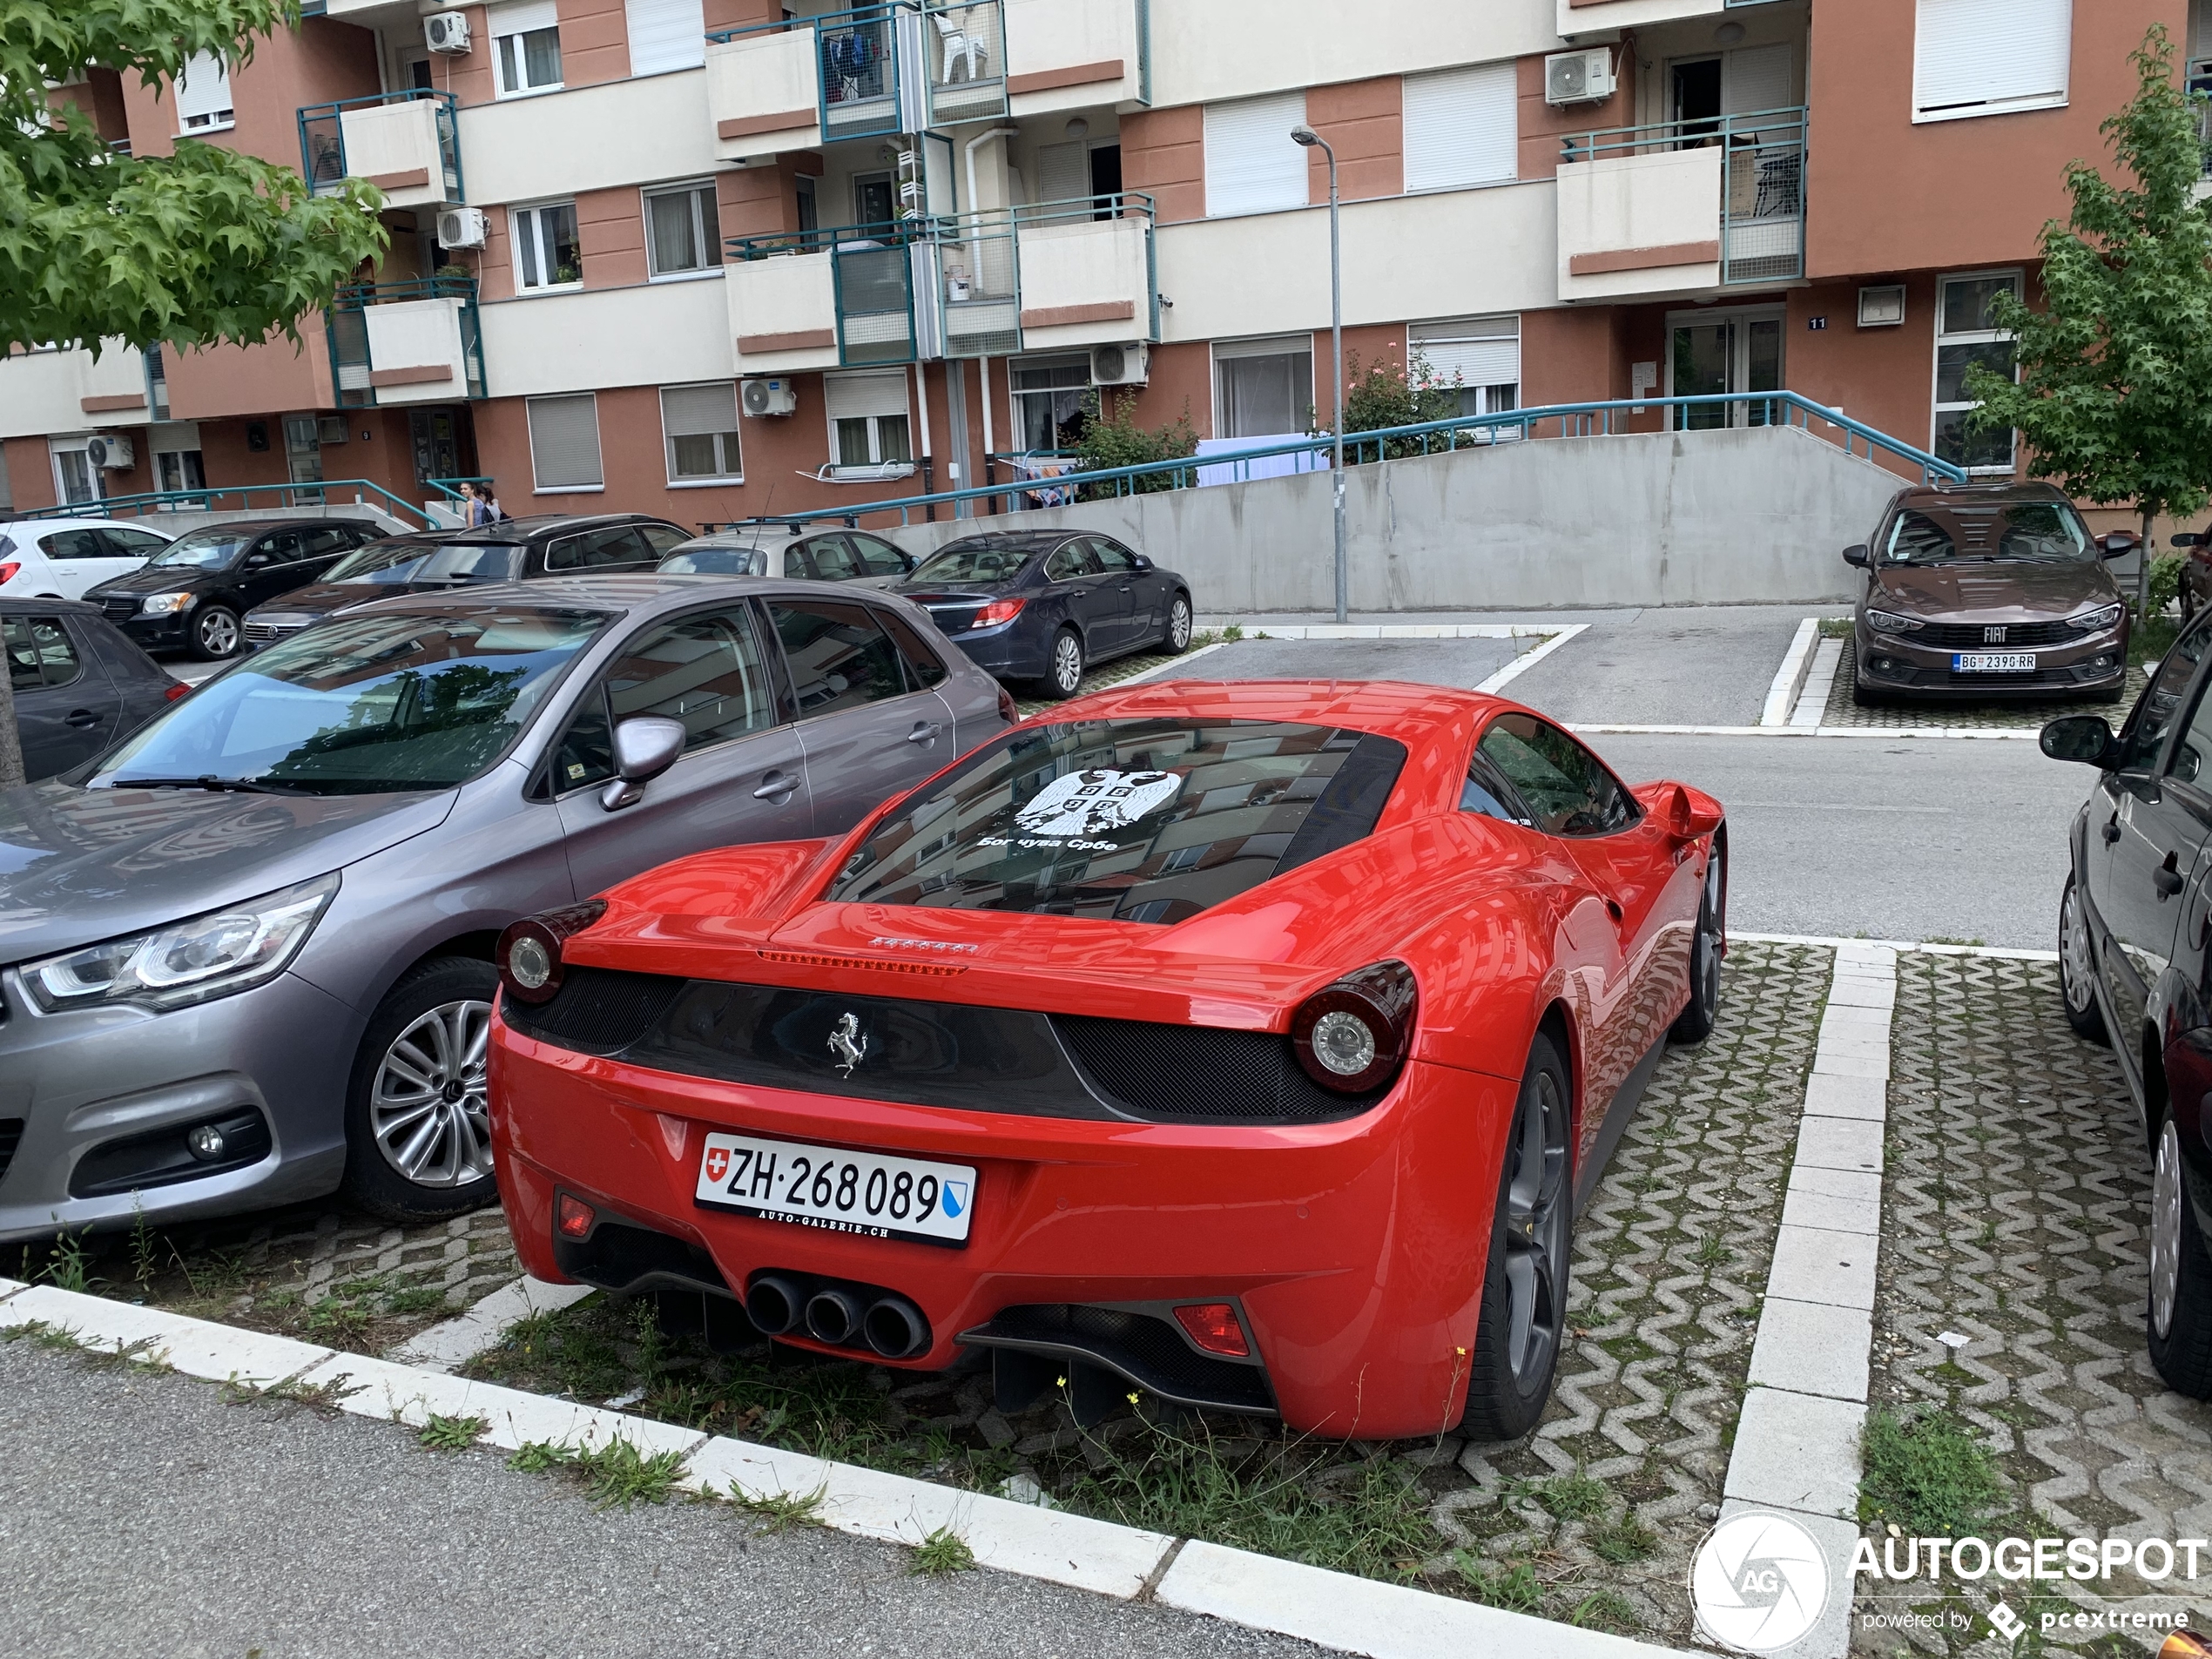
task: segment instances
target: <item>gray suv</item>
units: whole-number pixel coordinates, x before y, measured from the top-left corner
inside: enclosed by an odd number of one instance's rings
[[[495,940],[517,917],[578,900],[660,862],[722,844],[828,837],[1009,724],[1011,702],[913,606],[890,597],[811,583],[625,576],[543,580],[377,601],[280,641],[233,666],[102,758],[49,783],[0,792],[0,1239],[239,1210],[320,1196],[338,1188],[394,1220],[455,1214],[495,1198],[484,1085]]]

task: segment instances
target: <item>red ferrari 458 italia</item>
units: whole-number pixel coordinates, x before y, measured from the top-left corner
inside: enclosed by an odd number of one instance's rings
[[[1406,683],[1169,683],[1091,696],[1004,732],[838,840],[738,846],[664,865],[595,900],[520,923],[503,938],[489,1076],[498,1178],[524,1265],[543,1278],[701,1296],[709,1339],[759,1332],[806,1347],[930,1369],[988,1350],[1001,1409],[1021,1409],[1064,1378],[1078,1419],[1096,1420],[1134,1384],[1179,1404],[1280,1418],[1298,1430],[1377,1440],[1464,1429],[1488,1441],[1526,1433],[1544,1407],[1563,1331],[1572,1221],[1668,1039],[1698,1041],[1714,1022],[1724,940],[1725,823],[1715,800],[1671,781],[1628,788],[1573,735],[1495,697]]]

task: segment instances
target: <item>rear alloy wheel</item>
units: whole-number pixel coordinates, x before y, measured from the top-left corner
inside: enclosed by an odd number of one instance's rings
[[[487,1098],[487,1049],[497,974],[491,964],[471,959],[445,958],[429,962],[403,976],[373,1017],[357,1057],[348,1101],[347,1189],[362,1206],[391,1221],[420,1221],[466,1213],[496,1200]]]
[[[236,655],[243,637],[238,614],[226,605],[212,604],[204,607],[193,619],[191,631],[191,644],[193,653],[203,660],[220,660]]]
[[[2195,1399],[2212,1398],[2212,1267],[2188,1191],[2177,1127],[2170,1116],[2161,1122],[2156,1146],[2150,1227],[2150,1281],[2147,1322],[2149,1354],[2161,1377],[2178,1393]]]
[[[1480,1442],[1517,1440],[1534,1428],[1548,1401],[1565,1326],[1572,1214],[1571,1098],[1565,1065],[1550,1039],[1540,1035],[1532,1047],[1504,1154],[1461,1430]]]
[[[1709,857],[1689,961],[1690,998],[1669,1032],[1674,1042],[1689,1045],[1703,1042],[1710,1033],[1716,1022],[1720,999],[1721,933],[1719,920],[1724,889],[1725,853],[1717,839]]]
[[[1074,697],[1079,689],[1085,668],[1085,657],[1081,637],[1073,627],[1063,628],[1055,636],[1051,648],[1050,666],[1043,685],[1044,694],[1055,699],[1064,699]]]
[[[1189,649],[1193,631],[1192,609],[1188,596],[1177,593],[1172,601],[1169,611],[1163,647],[1169,654],[1181,654]]]
[[[2094,994],[2094,965],[2087,914],[2074,878],[2070,875],[2062,894],[2060,923],[2060,986],[2067,1022],[2077,1035],[2094,1042],[2107,1043],[2110,1036]]]

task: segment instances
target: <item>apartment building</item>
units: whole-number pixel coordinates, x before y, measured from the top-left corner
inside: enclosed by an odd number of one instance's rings
[[[148,352],[60,347],[0,360],[0,432],[14,509],[130,492],[359,477],[412,502],[439,498],[435,480],[489,475],[510,513],[620,506],[696,523],[882,500],[1008,476],[1008,456],[1054,449],[1090,397],[1123,398],[1143,425],[1187,419],[1208,440],[1304,432],[1329,408],[1327,165],[1289,131],[1310,124],[1339,158],[1346,354],[1362,364],[1420,357],[1477,413],[1541,404],[1788,388],[1979,471],[2016,465],[2009,438],[1965,434],[1964,366],[2009,358],[1984,312],[1994,289],[2034,293],[2037,233],[2064,209],[2065,164],[2105,154],[2096,127],[2134,89],[2127,56],[2153,23],[2212,57],[2202,0],[981,0],[831,10],[836,0],[327,0],[241,64],[200,59],[172,87],[98,77],[54,96],[141,156],[186,142],[229,144],[291,164],[317,183],[365,177],[385,192],[390,253],[293,342]],[[1717,408],[1638,415],[1642,428],[1743,422],[1756,409]]]

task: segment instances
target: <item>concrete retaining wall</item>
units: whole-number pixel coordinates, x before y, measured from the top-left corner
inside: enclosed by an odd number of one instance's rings
[[[1840,549],[1868,537],[1900,476],[1793,428],[1520,442],[1353,468],[1346,476],[1352,608],[1364,611],[1844,601],[1856,590]],[[1108,532],[1190,577],[1199,610],[1209,615],[1333,609],[1332,475],[1323,471],[1235,485],[1180,490],[986,519],[913,525],[897,534],[916,553],[978,529],[1066,526]]]

